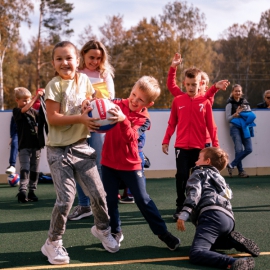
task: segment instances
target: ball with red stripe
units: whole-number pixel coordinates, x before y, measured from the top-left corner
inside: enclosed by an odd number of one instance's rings
[[[10,174],[7,178],[9,185],[12,187],[18,186],[20,183],[20,175],[18,174]]]
[[[101,119],[96,122],[100,125],[101,125],[98,131],[96,131],[100,133],[104,133],[106,132],[115,126],[115,124],[112,125],[111,122],[113,121],[107,119],[113,116],[113,115],[108,112],[110,109],[115,107],[115,104],[109,100],[108,99],[104,99],[100,98],[102,99],[98,99],[92,100],[90,103],[90,107],[91,105],[92,109],[88,114],[90,117],[95,118],[99,118]]]

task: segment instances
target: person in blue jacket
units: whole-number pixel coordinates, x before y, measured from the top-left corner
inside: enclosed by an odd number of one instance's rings
[[[235,84],[232,88],[231,95],[227,102],[225,110],[226,114],[226,119],[229,124],[230,128],[230,135],[234,143],[235,154],[235,158],[232,162],[227,165],[228,172],[231,178],[232,176],[233,168],[237,166],[238,172],[238,176],[244,178],[250,177],[243,169],[242,160],[252,152],[252,145],[251,136],[245,136],[242,127],[233,123],[235,120],[241,118],[240,114],[245,110],[250,112],[250,107],[247,100],[243,98],[243,94],[241,85]]]

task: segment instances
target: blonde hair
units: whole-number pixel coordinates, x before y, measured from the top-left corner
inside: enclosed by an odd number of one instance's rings
[[[136,86],[143,92],[147,95],[150,102],[155,101],[159,96],[161,92],[160,86],[158,82],[154,77],[150,76],[143,76],[135,83],[134,87]]]
[[[228,155],[223,149],[216,147],[208,147],[203,149],[199,152],[204,154],[204,158],[205,160],[209,158],[210,160],[210,164],[215,167],[220,171],[224,169],[227,166],[228,162]]]
[[[206,82],[206,86],[208,86],[209,82],[209,77],[206,72],[203,72],[202,70],[201,75],[201,80],[205,80]]]
[[[20,99],[26,97],[31,97],[31,92],[26,88],[22,87],[18,87],[14,89],[15,93],[15,97],[16,99]]]
[[[242,95],[240,96],[243,96],[242,86],[239,84],[235,84],[232,86],[232,90],[230,96],[231,97],[233,97],[233,92],[236,87],[240,87],[242,92]]]
[[[91,49],[96,50],[100,50],[102,54],[102,55],[99,67],[97,69],[103,77],[107,74],[106,73],[110,74],[113,78],[114,76],[114,69],[110,63],[110,57],[105,47],[102,42],[95,40],[90,40],[83,46],[80,52],[80,63],[78,69],[81,70],[85,68],[86,67],[84,59],[86,53],[87,54]]]

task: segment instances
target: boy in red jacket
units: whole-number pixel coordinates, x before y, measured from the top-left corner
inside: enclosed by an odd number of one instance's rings
[[[176,165],[177,169],[176,178],[176,189],[177,193],[176,206],[177,206],[175,214],[173,216],[176,221],[179,214],[182,209],[185,198],[185,189],[191,167],[194,167],[199,155],[199,153],[205,146],[207,130],[208,130],[213,146],[218,147],[217,131],[212,112],[211,102],[205,97],[198,93],[202,84],[201,75],[201,70],[194,68],[190,68],[185,71],[184,84],[187,92],[185,94],[177,96],[173,101],[167,129],[162,144],[162,149],[165,154],[168,154],[169,142],[177,126],[177,133],[175,145]]]
[[[114,115],[111,119],[118,124],[106,133],[105,140],[103,145],[101,162],[102,166],[102,180],[107,196],[108,213],[110,217],[110,222],[111,230],[119,244],[124,238],[122,231],[118,208],[118,203],[119,181],[123,181],[130,190],[140,211],[148,223],[152,232],[156,235],[167,245],[170,250],[175,250],[180,244],[180,240],[168,232],[166,225],[153,201],[147,193],[145,183],[144,177],[141,165],[141,160],[138,150],[138,139],[141,134],[150,128],[150,119],[147,108],[153,105],[155,100],[160,94],[160,88],[156,79],[149,76],[144,76],[136,82],[131,91],[129,98],[125,99],[116,99],[112,101],[117,104],[116,108],[109,111]]]
[[[212,106],[214,102],[214,97],[217,92],[221,89],[221,90],[225,91],[228,86],[231,83],[227,80],[222,80],[217,82],[208,89],[209,82],[209,78],[207,74],[206,73],[202,71],[201,74],[201,85],[198,93],[208,99],[211,103]],[[177,67],[182,63],[182,59],[180,54],[179,53],[175,53],[171,65],[169,69],[167,80],[167,87],[168,89],[174,97],[185,94],[178,86],[176,83],[176,75]],[[209,134],[207,130],[206,131],[206,140],[205,147],[207,147],[211,146],[211,139]]]

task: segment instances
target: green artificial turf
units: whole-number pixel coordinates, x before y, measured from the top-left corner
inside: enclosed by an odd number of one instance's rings
[[[158,239],[151,231],[135,204],[120,204],[119,208],[122,224],[122,228],[125,238],[118,253],[112,254],[104,250],[100,242],[91,234],[90,229],[93,224],[93,217],[86,218],[78,221],[68,221],[66,232],[63,237],[63,242],[71,259],[70,266],[77,264],[82,264],[71,269],[118,269],[153,269],[157,270],[176,269],[210,269],[205,267],[191,265],[187,260],[178,260],[179,258],[188,256],[189,249],[194,235],[194,227],[190,222],[186,222],[186,232],[178,232],[172,216],[175,210],[175,179],[168,178],[166,179],[147,179],[147,190],[157,206],[168,227],[169,231],[181,239],[181,247],[173,252],[166,248],[165,244]],[[36,194],[39,198],[39,202],[22,204],[18,203],[16,198],[17,188],[12,188],[7,185],[0,185],[0,269],[21,267],[23,269],[37,269],[52,268],[45,257],[41,253],[40,249],[47,237],[51,213],[55,200],[55,192],[52,184],[39,184]],[[228,178],[227,181],[232,189],[234,194],[232,201],[236,222],[236,230],[257,242],[262,252],[269,253],[255,258],[256,268],[261,270],[270,269],[270,246],[269,242],[270,236],[270,177],[233,178]],[[115,262],[124,261],[117,265],[101,265],[106,262]],[[139,260],[154,259],[164,259],[160,261],[145,262]],[[125,264],[124,262],[130,260],[139,261],[139,263]],[[83,264],[99,262],[98,266],[88,266]],[[234,249],[225,253],[229,254],[238,253]],[[175,257],[177,260],[168,260]]]

